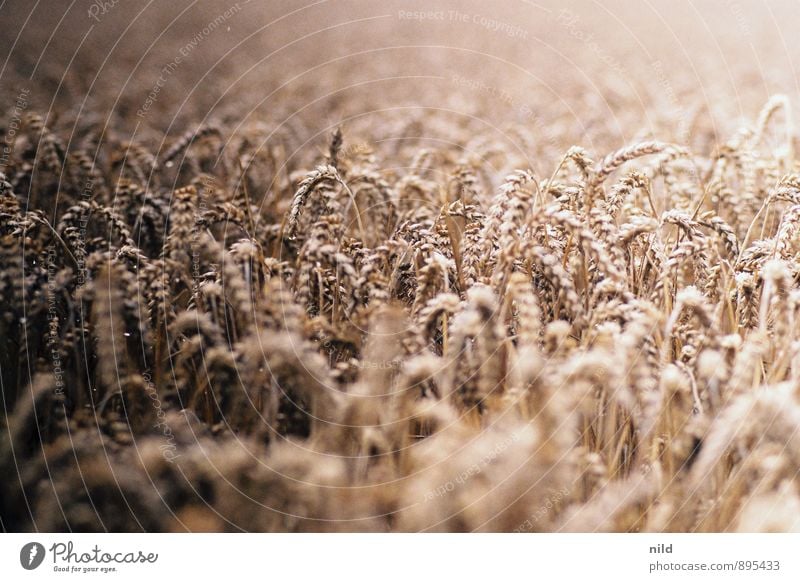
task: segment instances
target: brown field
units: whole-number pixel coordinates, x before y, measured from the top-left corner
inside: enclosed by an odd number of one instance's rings
[[[798,95],[797,3],[732,0],[661,2],[416,2],[339,0],[311,2],[105,0],[96,2],[0,2],[0,302],[0,401],[0,531],[374,531],[633,532],[800,531],[800,167],[793,113]]]

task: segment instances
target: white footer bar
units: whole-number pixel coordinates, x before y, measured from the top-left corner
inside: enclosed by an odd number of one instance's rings
[[[370,582],[449,581],[561,580],[668,581],[677,580],[800,581],[800,534],[517,534],[382,534],[0,534],[0,580],[107,580],[122,581],[165,580],[167,576],[182,577],[186,582],[256,580],[289,582],[322,581]]]

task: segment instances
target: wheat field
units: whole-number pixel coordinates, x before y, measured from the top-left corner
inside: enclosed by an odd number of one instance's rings
[[[0,387],[0,525],[3,531],[522,532],[800,532],[800,172],[795,124],[797,49],[789,42],[793,3],[597,4],[441,2],[435,6],[387,1],[372,3],[341,1],[318,7],[296,3],[214,2],[145,8],[145,3],[87,2],[74,9],[0,5],[0,19],[15,33],[2,40],[0,200]]]

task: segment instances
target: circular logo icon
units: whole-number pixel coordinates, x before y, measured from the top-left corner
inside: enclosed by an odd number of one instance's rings
[[[45,549],[42,544],[35,542],[30,542],[23,546],[20,552],[20,562],[23,568],[27,570],[33,570],[40,566],[45,557]]]

